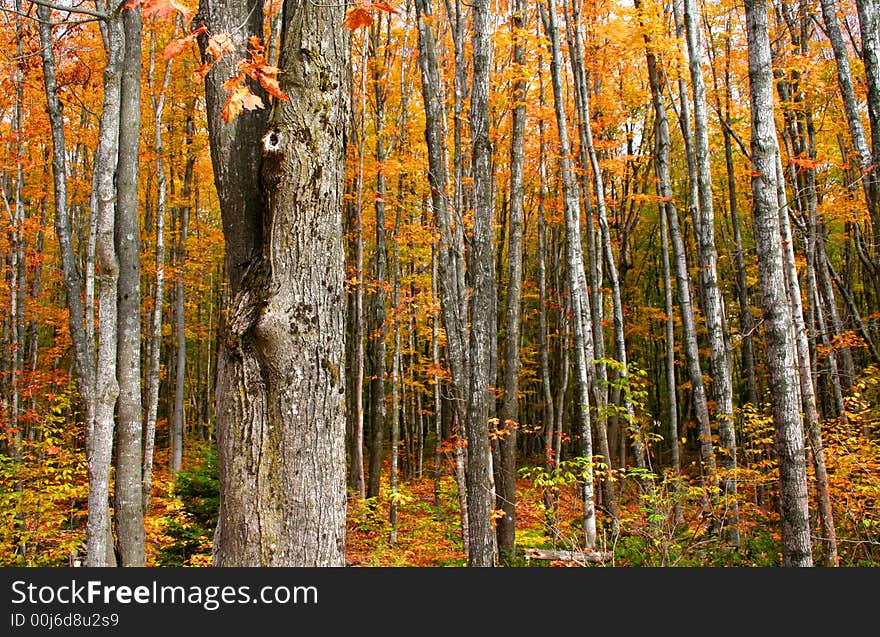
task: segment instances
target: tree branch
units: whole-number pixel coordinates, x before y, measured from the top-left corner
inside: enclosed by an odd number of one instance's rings
[[[103,21],[109,21],[109,16],[104,13],[90,9],[60,5],[46,0],[29,0],[31,3],[64,12],[81,14],[90,16]]]

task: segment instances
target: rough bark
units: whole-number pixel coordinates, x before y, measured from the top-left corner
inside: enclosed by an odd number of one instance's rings
[[[117,374],[119,386],[119,397],[117,407],[117,440],[114,505],[118,549],[122,566],[145,566],[145,557],[142,494],[142,447],[143,425],[141,387],[141,320],[140,251],[138,190],[139,140],[141,125],[141,79],[142,31],[140,6],[122,11],[125,45],[122,59],[118,164],[116,172],[117,201],[115,231],[116,248],[119,264],[119,276],[117,284]]]
[[[451,397],[448,404],[452,409],[451,418],[456,436],[456,472],[459,477],[467,465],[466,450],[461,443],[466,431],[467,399],[470,388],[467,300],[467,290],[464,279],[463,225],[457,222],[453,228],[453,212],[461,211],[449,207],[445,116],[443,106],[437,47],[432,21],[431,3],[427,0],[416,0],[416,12],[419,37],[419,60],[425,116],[425,134],[428,153],[429,181],[431,188],[431,199],[435,222],[440,234],[438,249],[438,274],[442,317],[446,335],[446,347],[452,382],[450,388]],[[459,495],[462,504],[461,508],[463,544],[469,552],[469,514],[464,485],[459,482]]]
[[[122,56],[124,49],[124,37],[121,21],[115,17],[106,23],[106,36],[108,60],[103,79],[104,91],[103,108],[100,120],[98,145],[95,153],[90,206],[96,225],[97,286],[98,300],[98,333],[95,381],[95,419],[92,427],[87,432],[87,455],[89,463],[89,519],[87,525],[87,563],[90,567],[115,565],[109,510],[109,481],[115,423],[114,415],[119,388],[117,378],[117,283],[119,267],[114,240],[115,213],[117,193],[114,176],[116,172],[118,154]]]
[[[470,122],[472,147],[474,222],[471,244],[471,258],[473,290],[471,299],[470,382],[467,405],[468,416],[467,421],[468,460],[466,470],[469,518],[469,565],[475,567],[492,567],[494,560],[494,542],[490,514],[493,507],[492,469],[488,433],[490,372],[491,335],[496,329],[494,314],[495,292],[495,278],[493,254],[493,208],[491,164],[492,151],[489,133],[489,74],[491,66],[491,33],[489,0],[478,0],[473,7],[473,80],[471,92]]]
[[[344,166],[344,143],[348,114],[347,35],[341,25],[344,7],[287,0],[279,58],[281,87],[291,99],[276,104],[268,130],[264,130],[265,115],[237,121],[224,130],[219,118],[223,72],[214,66],[214,84],[206,85],[215,173],[227,239],[227,275],[231,283],[232,305],[219,356],[217,395],[218,440],[221,477],[221,506],[214,546],[214,563],[219,566],[342,566],[345,552],[345,502],[343,305],[344,301],[341,203]],[[202,4],[202,18],[213,32],[226,26],[244,40],[261,29],[261,6],[233,1]],[[243,187],[259,165],[263,160],[254,203],[245,198],[246,192],[230,190],[235,181]],[[228,232],[238,229],[247,235],[233,238]]]
[[[785,566],[812,566],[809,523],[804,441],[800,410],[796,352],[790,305],[787,299],[779,220],[776,164],[779,151],[773,119],[773,84],[768,27],[767,8],[764,0],[746,0],[746,13],[749,50],[749,70],[752,132],[751,149],[752,167],[753,223],[758,261],[772,408],[780,475],[780,510],[782,521],[783,558]]]

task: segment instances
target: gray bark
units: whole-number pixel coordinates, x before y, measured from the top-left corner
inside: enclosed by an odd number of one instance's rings
[[[875,237],[880,231],[880,178],[877,170],[872,169],[872,155],[868,145],[855,92],[848,50],[842,36],[837,18],[835,0],[821,0],[821,7],[825,30],[833,49],[836,65],[838,84],[841,94],[851,140],[858,157],[862,185],[867,207],[872,220]],[[872,40],[870,36],[867,41],[869,45],[864,52],[868,57]],[[863,10],[859,17],[869,18],[870,11]],[[879,26],[875,24],[873,38],[875,46],[877,41],[876,30]],[[867,9],[870,3],[866,1],[863,5]]]
[[[370,299],[372,325],[368,342],[368,353],[371,369],[370,394],[370,429],[371,433],[369,479],[367,490],[367,498],[378,497],[384,452],[383,448],[386,417],[385,377],[386,369],[386,293],[388,261],[385,222],[386,179],[381,167],[388,154],[382,132],[385,125],[385,99],[387,88],[382,81],[384,64],[378,58],[379,36],[382,20],[380,19],[371,26],[368,64],[371,68],[371,80],[373,87],[376,140],[375,157],[378,167],[375,206],[376,219],[375,254],[373,268],[374,291]]]
[[[104,72],[104,91],[103,108],[100,120],[98,146],[95,153],[90,206],[96,225],[96,238],[98,306],[98,336],[96,358],[95,395],[95,418],[92,428],[86,432],[89,467],[89,517],[87,525],[87,565],[92,566],[115,566],[109,510],[109,484],[114,432],[114,415],[119,389],[117,378],[117,281],[119,274],[119,264],[114,242],[115,213],[117,202],[117,193],[114,177],[117,167],[118,151],[122,60],[125,40],[120,19],[114,18],[106,24],[108,62]]]
[[[812,555],[810,537],[803,428],[800,413],[797,359],[790,305],[787,297],[779,220],[776,165],[779,151],[773,119],[773,84],[766,4],[761,0],[748,0],[746,4],[752,132],[751,150],[752,164],[753,221],[758,261],[773,416],[776,433],[776,443],[780,474],[780,510],[782,521],[783,558],[785,566],[812,566]]]
[[[264,113],[223,126],[218,117],[224,94],[219,84],[225,77],[216,65],[206,79],[212,151],[227,243],[227,274],[233,299],[219,354],[217,394],[218,441],[221,478],[221,506],[214,546],[214,563],[219,566],[343,566],[345,547],[345,498],[343,332],[344,277],[341,208],[345,133],[348,115],[347,34],[340,27],[344,7],[287,1],[279,59],[281,87],[291,100],[277,103],[267,132]],[[233,29],[237,39],[261,32],[261,6],[232,1],[202,4],[202,18],[212,31]],[[262,153],[261,181],[247,187],[260,162]],[[237,229],[243,236],[230,236]]]
[[[546,35],[549,40],[552,56],[551,69],[555,108],[559,138],[561,169],[563,183],[566,236],[565,244],[567,276],[572,307],[575,362],[578,392],[577,407],[577,419],[578,433],[581,437],[581,455],[587,462],[582,484],[584,546],[590,550],[596,546],[596,525],[593,468],[592,434],[590,425],[589,392],[590,383],[585,352],[585,335],[592,330],[587,292],[585,288],[583,257],[580,236],[580,212],[579,191],[572,164],[567,119],[563,101],[562,76],[563,69],[557,22],[557,8],[555,0],[548,0],[544,12],[544,3],[540,4]]]
[[[355,136],[357,140],[358,164],[356,206],[355,213],[356,235],[355,275],[357,279],[354,292],[354,311],[352,331],[353,367],[354,385],[350,392],[352,404],[353,428],[350,481],[362,499],[366,496],[364,457],[364,420],[363,391],[365,371],[364,324],[364,248],[363,225],[363,205],[366,105],[366,79],[367,65],[363,63],[361,72],[360,85],[361,102]],[[368,42],[365,38],[361,58],[365,60]]]
[[[473,46],[473,81],[471,93],[470,123],[472,144],[474,223],[471,242],[473,275],[473,291],[471,301],[470,370],[467,425],[468,459],[466,471],[469,518],[469,566],[488,567],[494,563],[494,545],[490,514],[494,504],[488,431],[490,381],[491,335],[496,329],[494,316],[495,280],[493,253],[493,211],[491,160],[492,151],[489,133],[489,74],[491,67],[491,33],[489,0],[477,0],[474,5]]]
[[[464,280],[463,228],[461,223],[453,224],[453,214],[461,211],[449,207],[445,116],[443,107],[436,38],[430,21],[433,14],[429,0],[416,0],[416,12],[419,36],[419,60],[425,116],[425,134],[428,151],[429,181],[435,222],[440,234],[438,250],[438,272],[442,318],[446,334],[447,359],[452,377],[450,406],[454,409],[451,415],[456,438],[456,471],[458,480],[466,466],[465,450],[461,444],[466,427],[468,393],[470,389],[467,301],[467,290]],[[470,525],[466,489],[459,479],[459,496],[461,500],[462,532],[463,544],[467,553],[470,549]]]
[[[700,279],[709,346],[711,351],[711,366],[718,427],[721,450],[721,465],[725,471],[721,478],[722,492],[725,497],[725,509],[729,512],[725,521],[727,538],[735,546],[739,545],[737,487],[735,476],[736,464],[736,446],[732,397],[731,366],[730,354],[725,334],[723,297],[718,284],[717,271],[717,258],[714,235],[714,217],[713,200],[705,89],[701,65],[702,49],[699,36],[698,16],[695,0],[685,0],[684,18],[686,27],[689,64],[694,98],[694,124],[699,204],[699,221],[697,232]]]
[[[580,4],[576,1],[565,5],[565,12],[570,50],[569,56],[575,87],[576,108],[578,115],[578,129],[581,147],[580,152],[583,174],[582,182],[585,207],[587,246],[585,262],[590,274],[589,279],[590,298],[589,313],[592,324],[591,329],[584,333],[587,363],[596,416],[593,420],[599,454],[609,469],[599,473],[602,502],[611,517],[612,529],[616,533],[619,528],[619,517],[614,482],[611,478],[612,455],[609,444],[608,421],[608,386],[604,344],[602,275],[602,250],[604,246],[604,234],[597,236],[594,230],[593,215],[590,199],[590,173],[601,182],[601,174],[591,171],[592,163],[591,151],[593,147],[591,130],[588,80],[583,61],[585,48],[580,20]],[[604,207],[604,197],[600,205]],[[618,299],[620,289],[617,285]]]
[[[52,163],[55,217],[55,230],[60,246],[64,286],[68,309],[68,323],[72,341],[75,374],[80,403],[87,432],[91,435],[94,425],[94,361],[95,349],[94,342],[85,328],[83,294],[83,279],[77,264],[77,257],[74,252],[70,213],[67,197],[67,173],[68,169],[64,125],[63,106],[58,96],[52,33],[50,22],[51,10],[43,5],[36,8],[38,17],[45,91],[52,138]]]
[[[862,56],[867,86],[867,108],[871,134],[871,171],[866,171],[863,164],[863,174],[868,177],[873,216],[874,248],[873,253],[875,265],[880,266],[880,239],[880,181],[880,117],[880,6],[876,0],[857,0],[856,4],[862,41]]]
[[[121,11],[125,43],[122,64],[120,105],[119,150],[116,178],[117,197],[115,237],[119,266],[119,276],[117,284],[117,374],[119,386],[119,397],[117,407],[117,439],[114,512],[116,519],[117,542],[122,566],[145,566],[145,536],[142,497],[142,472],[143,422],[141,388],[141,324],[140,249],[138,191],[139,141],[141,126],[141,46],[142,27],[140,6]]]
[[[148,513],[152,491],[152,476],[159,397],[160,372],[165,274],[165,225],[167,209],[167,178],[165,172],[163,130],[163,118],[165,102],[170,81],[173,60],[169,60],[166,66],[162,86],[157,95],[154,85],[155,45],[155,34],[151,34],[149,86],[154,114],[154,142],[156,157],[157,198],[156,207],[156,278],[153,309],[150,326],[146,378],[147,382],[143,466],[143,488],[142,503],[144,514]]]

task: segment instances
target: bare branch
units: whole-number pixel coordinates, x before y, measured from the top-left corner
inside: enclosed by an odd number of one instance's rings
[[[109,17],[107,14],[93,10],[84,8],[60,5],[55,3],[44,0],[29,0],[31,3],[60,11],[85,15],[87,15],[102,21],[109,21]]]

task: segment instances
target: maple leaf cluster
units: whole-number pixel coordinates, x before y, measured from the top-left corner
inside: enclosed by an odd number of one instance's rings
[[[281,89],[276,76],[281,72],[279,68],[269,64],[265,52],[265,48],[258,37],[254,36],[249,39],[250,51],[250,59],[240,60],[237,65],[238,72],[224,83],[224,89],[230,92],[221,113],[221,118],[227,123],[233,121],[244,109],[251,110],[264,107],[262,99],[251,91],[245,82],[247,76],[259,83],[271,96],[283,100],[290,99]]]
[[[265,47],[258,36],[253,36],[248,41],[250,59],[241,59],[236,66],[236,73],[224,82],[223,87],[229,93],[221,113],[222,119],[228,123],[232,121],[244,110],[253,110],[265,107],[264,101],[247,86],[246,81],[248,77],[261,85],[269,95],[282,100],[290,100],[279,85],[278,76],[282,69],[268,63]],[[228,54],[235,54],[237,47],[230,33],[209,34],[205,48],[205,62],[195,70],[194,74],[198,80],[203,80],[214,64]],[[207,28],[203,25],[186,35],[170,41],[163,51],[166,62],[182,52],[202,34],[207,34]]]

